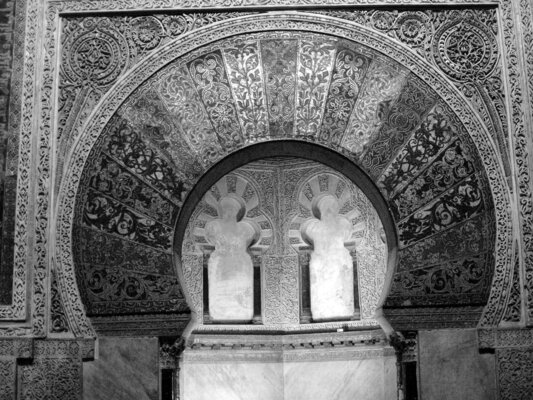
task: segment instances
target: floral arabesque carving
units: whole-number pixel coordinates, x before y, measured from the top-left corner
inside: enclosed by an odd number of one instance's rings
[[[519,187],[521,199],[520,204],[520,212],[522,220],[522,231],[525,255],[524,266],[524,277],[527,296],[527,320],[530,325],[533,320],[533,232],[531,228],[533,210],[532,206],[530,178],[528,167],[532,163],[527,157],[527,145],[531,146],[531,141],[522,136],[518,136],[515,145],[520,147],[520,151],[517,155],[517,164],[519,168]],[[529,102],[529,108],[533,107],[533,8],[529,1],[523,0],[520,3],[520,10],[522,26],[522,40],[525,52],[524,56],[525,72],[527,81]],[[530,127],[533,126],[533,117],[530,112],[528,121]],[[527,118],[525,114],[523,118]]]
[[[400,20],[402,24],[404,23],[410,27],[402,30],[402,34],[406,41],[412,44],[420,43],[421,41],[425,40],[426,36],[423,32],[419,33],[423,22],[428,21],[421,13],[412,13],[408,15],[404,14]],[[385,30],[394,25],[394,17],[389,13],[383,12],[373,17],[373,21],[375,21],[376,27]],[[153,26],[157,29],[153,31],[161,33],[160,24],[153,18],[144,17],[142,18],[135,19],[135,23],[130,23],[130,26],[138,26],[141,31],[148,25]],[[158,45],[160,42],[157,37],[151,38],[146,38],[149,47]],[[144,45],[141,43],[137,43],[137,47],[142,50]],[[413,37],[409,40],[408,38],[409,33]],[[153,44],[148,43],[152,40]]]
[[[51,319],[50,330],[51,333],[57,333],[68,332],[68,324],[64,309],[61,298],[61,293],[58,291],[56,274],[51,270],[50,296],[51,294],[50,303],[51,301],[50,308]]]
[[[533,390],[533,383],[530,376],[533,372],[533,349],[497,349],[497,366],[499,382],[499,399],[506,400],[525,399],[529,397]]]
[[[496,40],[492,32],[485,26],[475,21],[458,20],[442,25],[435,33],[436,37],[433,39],[437,50],[434,54],[437,64],[445,73],[458,80],[475,79],[484,79],[490,74],[495,66],[497,60],[495,53],[497,48],[496,44]]]
[[[455,112],[457,112],[460,116],[463,122],[469,131],[475,138],[476,143],[481,152],[487,151],[491,152],[490,147],[490,142],[486,141],[484,142],[477,139],[481,138],[477,135],[481,132],[477,120],[473,117],[469,119],[465,117],[465,113],[468,114],[468,111],[461,110],[459,106],[460,102],[453,99],[452,95],[449,100]],[[409,54],[403,54],[400,52],[395,53],[395,54],[400,62],[408,63],[411,67],[415,69],[417,73],[425,79],[431,81],[433,87],[434,87],[439,91],[447,87],[445,83],[439,80],[438,76],[429,77],[428,75],[424,73],[426,66],[422,68],[421,66],[417,67],[417,63],[416,59],[410,59]],[[281,27],[288,28],[292,27],[300,29],[316,29],[316,26],[302,21],[297,23],[293,21],[284,23],[275,20],[267,22],[273,27]],[[498,181],[499,177],[498,169],[490,166],[491,160],[490,162],[491,157],[487,156],[482,158],[486,162],[485,167],[491,169],[491,173],[489,175],[495,196],[505,196],[503,191],[501,189],[495,190],[493,185]],[[506,256],[504,256],[502,260],[500,253],[500,257],[496,259],[498,263],[503,264],[501,268],[498,264],[497,270],[497,274],[505,274],[505,270]],[[505,246],[501,246],[506,242],[501,243],[502,239],[501,236],[497,236],[500,238],[497,247],[499,246],[500,250],[506,253]],[[366,35],[373,36],[370,32],[365,31],[363,36],[357,36],[358,40],[366,41],[365,40]],[[373,45],[380,42],[381,36],[378,35],[371,38]],[[160,61],[165,61],[164,51],[158,56],[162,58]],[[343,30],[339,27],[335,27],[333,30],[340,34],[339,29]],[[350,31],[346,31],[342,34],[351,37]],[[311,22],[315,17],[302,16],[302,18],[310,18]],[[505,225],[509,223],[503,222],[507,219],[504,214],[502,221]],[[201,40],[201,35],[198,35],[195,40]],[[355,25],[351,28],[357,30]],[[219,26],[220,28],[223,24],[222,22]],[[174,52],[173,57],[177,54]],[[152,60],[149,56],[148,60]],[[114,109],[112,106],[110,110]],[[72,171],[70,176],[72,178]],[[65,210],[68,208],[61,208]],[[495,290],[498,292],[499,288]],[[331,22],[333,21],[329,20],[327,21]]]
[[[25,239],[28,228],[28,207],[30,195],[31,144],[32,113],[34,98],[33,77],[35,73],[35,54],[37,47],[37,27],[35,22],[38,17],[38,2],[28,1],[16,6],[15,16],[16,20],[13,49],[14,53],[13,72],[12,76],[9,106],[9,129],[11,133],[7,138],[6,164],[6,181],[10,182],[11,187],[6,196],[6,201],[4,210],[6,217],[4,221],[6,229],[12,230],[8,235],[14,238],[13,246],[2,249],[2,268],[13,268],[13,288],[11,305],[0,306],[0,319],[7,320],[20,320],[25,318],[27,314],[27,281],[28,273],[27,269],[28,245]],[[22,335],[31,333],[31,328],[21,327],[10,327],[0,330],[0,336]],[[44,308],[37,306],[34,315],[36,324],[43,328],[44,316]],[[42,295],[38,290],[35,294],[38,298]],[[37,328],[40,333],[45,330]]]
[[[499,50],[496,40],[497,32],[497,23],[495,9],[481,9],[421,10],[372,10],[358,9],[347,11],[316,11],[352,21],[377,30],[405,44],[422,57],[440,68],[467,97],[493,132],[493,138],[497,144],[505,166],[506,176],[510,178],[509,146],[507,140],[507,115]]]
[[[513,271],[512,284],[509,295],[506,312],[501,322],[510,323],[519,323],[522,319],[522,302],[521,293],[520,286],[521,288],[520,269],[520,259],[519,254],[518,245],[516,242],[515,247],[514,266]]]
[[[514,150],[515,173],[517,184],[516,190],[518,194],[518,208],[520,221],[523,258],[525,285],[527,292],[527,302],[528,309],[526,316],[529,323],[533,315],[531,305],[533,301],[533,201],[531,189],[531,161],[530,156],[531,140],[527,132],[526,125],[527,117],[523,113],[524,97],[523,85],[525,81],[521,71],[520,55],[517,46],[516,28],[514,20],[514,14],[516,10],[511,2],[501,2],[503,17],[506,22],[504,26],[504,37],[505,59],[508,70],[508,80],[511,100],[509,107],[511,114],[511,121],[512,143]],[[529,78],[531,83],[531,64],[526,63]],[[527,25],[527,10],[523,9],[522,15]],[[533,87],[530,82],[528,88]],[[526,46],[526,51],[530,47]]]

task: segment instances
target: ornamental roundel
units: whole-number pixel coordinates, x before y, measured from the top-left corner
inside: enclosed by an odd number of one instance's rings
[[[469,21],[461,20],[443,25],[436,33],[433,42],[435,59],[440,68],[448,75],[454,79],[463,80],[474,77],[478,79],[486,77],[493,69],[497,60],[497,46],[494,35],[484,26],[474,21]]]
[[[431,33],[430,30],[429,18],[424,12],[407,12],[409,13],[404,13],[398,18],[397,23],[398,27],[397,32],[398,37],[405,43],[409,45],[416,46],[420,45],[427,37]]]
[[[376,11],[372,16],[372,20],[373,26],[377,29],[381,31],[386,31],[390,30],[393,26],[395,18],[395,14],[384,11]]]
[[[130,28],[128,33],[131,37],[134,43],[144,50],[151,50],[158,46],[164,34],[164,28],[157,18],[150,16],[142,16],[132,20],[130,24]]]
[[[113,83],[122,72],[128,59],[127,50],[127,42],[117,31],[100,27],[95,27],[94,29],[84,33],[75,38],[65,66],[66,72],[75,81],[82,80],[87,81],[100,86],[105,86]]]
[[[188,26],[188,22],[186,18],[180,15],[169,15],[162,20],[163,25],[168,35],[173,36],[177,36],[186,31]]]

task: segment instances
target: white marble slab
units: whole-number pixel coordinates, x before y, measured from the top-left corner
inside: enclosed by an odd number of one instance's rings
[[[323,399],[334,400],[377,400],[394,399],[394,397],[389,397],[391,392],[395,394],[396,386],[395,370],[390,368],[390,360],[382,359],[365,359],[361,360],[313,362],[292,362],[284,364],[284,391],[286,400],[319,400]]]
[[[133,399],[140,400],[159,400],[159,368],[158,359],[159,347],[157,338],[141,338],[107,337],[98,339],[98,359],[83,363],[83,400],[129,400]]]
[[[242,362],[212,362],[208,363],[185,363],[181,370],[181,398],[185,400],[248,400],[252,399],[271,400],[283,400],[283,367],[281,363],[259,362],[246,363]]]
[[[386,400],[396,399],[396,377],[395,356],[391,354],[391,349],[378,346],[363,346],[357,347],[299,350],[260,351],[256,350],[185,350],[181,368],[181,398],[185,400],[247,400],[251,399],[272,400]]]
[[[468,330],[445,330],[419,331],[420,389],[420,398],[431,400],[463,399],[474,400],[493,400],[497,398],[495,384],[496,378],[494,354],[479,354],[477,339],[475,328]]]

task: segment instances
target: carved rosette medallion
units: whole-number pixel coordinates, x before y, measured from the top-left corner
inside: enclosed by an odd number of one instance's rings
[[[396,16],[394,13],[390,13],[385,11],[377,11],[372,15],[371,20],[372,23],[375,28],[381,31],[387,31],[392,28]]]
[[[398,26],[397,30],[397,34],[400,40],[411,46],[419,46],[431,33],[431,25],[428,16],[422,12],[413,12],[411,13],[403,13],[396,22]]]
[[[176,15],[170,15],[165,17],[162,21],[164,27],[168,35],[174,36],[178,36],[178,35],[183,33],[187,30],[190,23],[184,16]]]
[[[444,72],[453,79],[460,80],[468,80],[472,78],[481,79],[489,75],[495,66],[497,59],[497,45],[493,33],[489,31],[487,27],[473,20],[471,21],[460,20],[445,24],[436,32],[433,42],[433,46],[435,61]]]
[[[83,81],[87,83],[99,86],[106,86],[111,84],[122,74],[128,58],[127,50],[128,48],[126,40],[116,31],[112,29],[106,29],[99,27],[95,28],[78,36],[74,39],[70,52],[66,58],[65,71],[68,77],[74,81]]]
[[[136,45],[137,45],[144,50],[152,50],[158,46],[165,32],[161,23],[157,18],[150,16],[142,16],[132,20],[129,26],[128,34]]]

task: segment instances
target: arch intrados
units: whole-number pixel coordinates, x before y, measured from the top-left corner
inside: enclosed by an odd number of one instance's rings
[[[375,208],[381,220],[385,234],[389,255],[395,254],[397,247],[397,235],[395,225],[387,203],[376,186],[368,175],[358,166],[343,155],[326,147],[317,144],[295,140],[274,140],[248,146],[232,153],[211,167],[200,179],[189,193],[183,204],[175,226],[173,245],[175,262],[181,258],[181,246],[188,222],[196,207],[207,191],[222,177],[239,167],[254,161],[276,157],[294,157],[319,162],[341,173],[353,182],[364,193]]]

